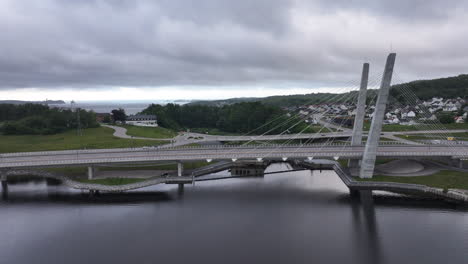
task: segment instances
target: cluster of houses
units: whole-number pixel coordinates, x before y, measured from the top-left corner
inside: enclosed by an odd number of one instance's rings
[[[433,98],[426,101],[420,101],[414,105],[388,105],[385,117],[384,124],[394,124],[411,125],[424,122],[437,120],[436,113],[441,112],[453,113],[455,123],[463,123],[468,122],[468,101],[459,97],[454,99]],[[290,112],[297,112],[306,119],[306,123],[317,124],[321,118],[330,119],[337,119],[350,118],[356,114],[356,105],[350,104],[322,103],[324,104],[305,105],[297,107],[289,107],[284,109]],[[366,118],[372,118],[375,108],[373,105],[366,108]]]
[[[130,125],[146,127],[158,127],[157,116],[155,115],[149,115],[137,114],[135,115],[131,115],[127,117],[126,116],[125,122],[119,121],[114,121],[118,124],[121,124],[126,123],[124,124]],[[109,122],[113,120],[112,113],[96,113],[96,118],[98,122],[102,122],[104,123]]]

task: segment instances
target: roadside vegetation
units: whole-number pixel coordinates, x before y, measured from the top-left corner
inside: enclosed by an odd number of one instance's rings
[[[20,152],[41,151],[61,150],[84,149],[124,148],[161,145],[168,143],[164,141],[129,139],[118,138],[113,136],[113,129],[105,127],[99,127],[97,128],[82,129],[82,136],[77,135],[77,131],[73,130],[52,135],[0,135],[0,153]]]
[[[150,166],[128,167],[100,167],[99,170],[104,171],[117,171],[138,170],[177,170],[177,164],[175,163],[166,163],[168,164],[163,164]],[[202,167],[209,165],[211,163],[209,163],[205,161],[195,161],[193,162],[185,162],[183,163],[184,167],[184,170],[196,169]]]
[[[174,171],[177,170],[177,163],[167,163],[163,164],[148,166],[149,165],[135,166],[118,166],[120,167],[115,166],[113,167],[109,166],[96,167],[99,175],[99,171],[129,171],[152,170],[170,170]],[[87,174],[87,167],[62,167],[60,168],[47,168],[43,170],[46,171],[59,174],[67,176],[75,176],[73,177],[86,176]],[[192,162],[187,162],[183,163],[184,165],[184,170],[188,170],[200,168],[209,165],[210,163],[203,161],[196,161]]]

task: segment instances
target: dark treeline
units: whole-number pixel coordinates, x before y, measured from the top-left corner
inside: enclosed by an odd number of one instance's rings
[[[141,112],[144,114],[157,114],[158,122],[161,126],[177,130],[192,128],[215,128],[224,132],[241,133],[246,133],[258,128],[267,123],[271,124],[262,127],[261,129],[255,130],[254,134],[261,134],[273,129],[270,133],[280,133],[297,123],[294,127],[290,129],[291,133],[300,131],[305,128],[306,123],[297,118],[289,118],[283,110],[278,107],[270,105],[266,105],[259,102],[244,102],[220,107],[203,105],[184,105],[168,104],[164,106],[153,104]],[[309,128],[308,132],[312,132]]]
[[[50,108],[49,106],[40,104],[22,104],[18,105],[10,104],[0,104],[0,122],[2,123],[0,130],[3,134],[10,135],[33,134],[53,134],[63,132],[70,129],[74,129],[78,127],[78,117],[77,112],[66,109]],[[94,112],[90,111],[80,110],[79,117],[81,128],[97,127],[96,117]]]
[[[467,99],[468,97],[468,74],[464,74],[452,77],[428,80],[422,80],[393,85],[391,91],[391,96],[401,103],[408,101],[407,94],[409,90],[411,95],[414,94],[418,99],[425,100],[429,99],[433,97],[454,98],[461,97]],[[303,94],[279,96],[271,96],[263,98],[235,98],[222,100],[208,101],[197,101],[190,104],[211,105],[226,105],[245,101],[252,102],[261,102],[265,104],[283,107],[297,106],[309,104],[324,103],[322,102],[329,103],[339,102],[348,97],[350,93],[344,93],[339,95],[328,93],[314,93],[310,94]]]
[[[463,74],[455,77],[444,78],[429,80],[420,80],[402,84],[398,84],[393,86],[391,92],[394,97],[403,100],[403,97],[405,97],[404,92],[401,88],[405,88],[415,94],[418,99],[426,100],[434,97],[451,98],[455,98],[459,97],[467,99],[468,97],[468,74]]]

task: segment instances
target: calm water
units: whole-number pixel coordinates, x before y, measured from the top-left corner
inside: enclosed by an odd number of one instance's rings
[[[171,101],[167,100],[163,101],[159,100],[154,100],[156,101],[132,102],[112,101],[80,102],[76,102],[75,106],[87,110],[91,110],[97,113],[110,113],[114,109],[123,108],[127,115],[131,115],[136,114],[141,111],[148,107],[152,103],[156,104],[160,104],[164,105],[169,103],[184,104],[188,103],[190,101],[184,101],[180,100],[176,101]],[[65,108],[70,108],[71,106],[69,102],[65,104],[60,104],[56,105],[52,104],[50,106],[52,107]]]
[[[268,175],[263,178],[233,179],[198,183],[194,186],[187,186],[182,194],[173,186],[157,186],[125,194],[105,195],[89,199],[86,194],[60,186],[49,186],[44,182],[18,184],[10,185],[8,201],[0,202],[0,263],[257,263],[468,263],[468,211],[445,203],[425,200],[414,201],[395,195],[378,194],[373,200],[358,200],[350,198],[347,189],[333,172],[305,172],[298,172]],[[269,170],[282,169],[275,166]]]

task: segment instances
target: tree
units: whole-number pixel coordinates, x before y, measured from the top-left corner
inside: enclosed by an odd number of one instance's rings
[[[159,124],[164,127],[176,130],[192,128],[198,128],[209,129],[214,128],[224,132],[245,133],[249,132],[255,129],[255,133],[260,134],[267,132],[272,133],[273,131],[277,132],[281,128],[288,128],[291,124],[287,126],[280,121],[280,115],[286,117],[284,111],[277,106],[269,105],[258,102],[244,102],[221,106],[190,104],[184,105],[168,104],[164,106],[152,104],[140,113],[146,114],[153,114],[157,116]],[[295,126],[290,133],[298,132],[305,127],[306,123]],[[268,126],[263,126],[266,122],[277,120]],[[281,121],[287,121],[283,117]],[[295,121],[300,123],[300,120]]]
[[[115,109],[111,111],[113,119],[114,122],[118,121],[125,122],[127,115],[125,114],[125,110],[121,108],[117,109]]]
[[[105,123],[111,123],[111,120],[110,115],[105,115],[102,122]]]
[[[438,114],[437,117],[440,122],[440,123],[444,124],[448,124],[453,123],[455,122],[454,118],[454,114],[452,113],[448,113],[442,112]]]
[[[0,132],[4,134],[14,135],[29,134],[53,134],[63,132],[70,129],[74,129],[78,127],[77,113],[68,109],[52,108],[48,106],[37,104],[24,104],[20,105],[6,104],[0,104],[0,121],[5,122],[3,127],[0,127]],[[96,127],[99,125],[96,121],[95,113],[91,111],[80,110],[80,122],[79,127],[84,128]]]

